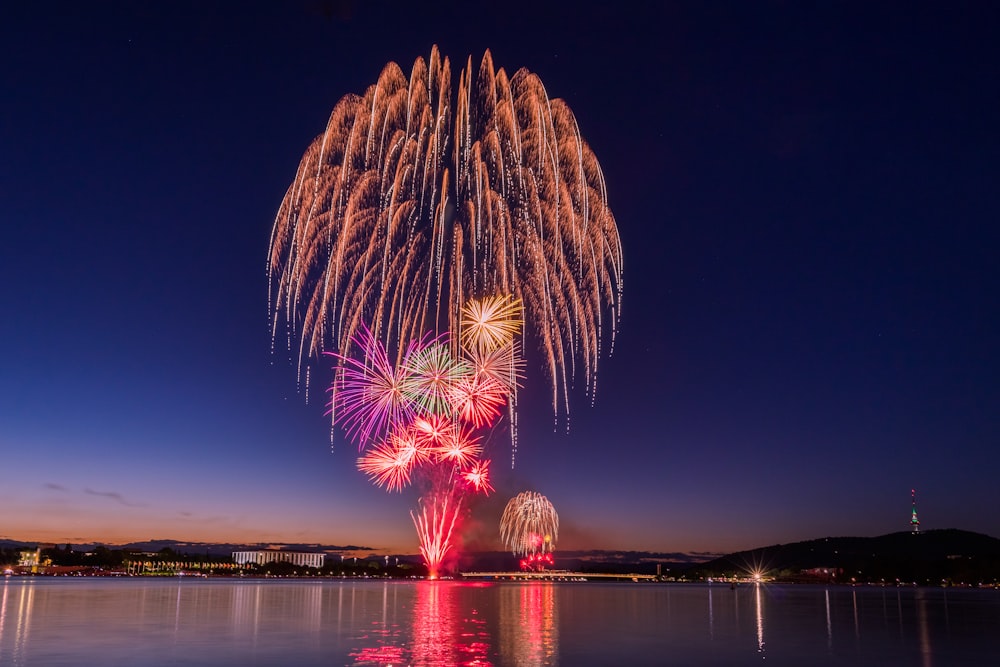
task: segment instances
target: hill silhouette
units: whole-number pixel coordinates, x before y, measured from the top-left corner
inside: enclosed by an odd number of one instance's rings
[[[942,529],[917,533],[901,532],[875,537],[831,537],[787,544],[780,544],[733,553],[693,567],[686,573],[688,578],[749,574],[754,571],[762,571],[782,579],[797,580],[812,578],[843,582],[900,582],[924,584],[951,583],[992,583],[1000,579],[1000,539],[977,533],[955,529]]]

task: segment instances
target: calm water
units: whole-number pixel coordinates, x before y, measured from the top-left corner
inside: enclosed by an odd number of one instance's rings
[[[897,588],[838,588],[769,585],[741,587],[638,583],[552,583],[385,582],[338,580],[106,579],[12,578],[0,580],[0,666],[316,665],[756,665],[1000,665],[1000,591]]]

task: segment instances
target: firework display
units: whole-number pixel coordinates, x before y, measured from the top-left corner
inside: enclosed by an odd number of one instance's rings
[[[552,555],[558,538],[558,516],[551,502],[540,493],[527,491],[519,494],[509,501],[502,515],[500,526],[501,540],[514,554],[523,556],[520,564],[523,569],[537,569],[553,563]]]
[[[622,258],[616,222],[608,206],[603,173],[564,101],[549,98],[538,76],[522,68],[509,77],[486,50],[475,78],[470,57],[458,77],[457,93],[453,98],[451,65],[434,46],[427,61],[418,57],[408,78],[396,63],[389,63],[363,95],[347,95],[334,106],[325,131],[308,146],[276,216],[269,248],[269,304],[273,341],[284,333],[289,350],[295,350],[308,395],[311,359],[325,353],[335,360],[329,403],[331,420],[359,447],[358,469],[388,492],[419,486],[419,508],[411,513],[432,577],[450,551],[467,495],[494,491],[483,443],[506,411],[513,455],[516,448],[517,389],[524,374],[520,339],[532,340],[541,353],[556,418],[569,415],[569,388],[579,383],[590,397],[594,395],[598,357],[612,349],[621,308]],[[539,545],[521,550],[527,555],[550,553],[556,534],[550,530]]]
[[[598,357],[612,346],[619,316],[622,285],[622,254],[616,222],[608,206],[603,173],[567,104],[549,98],[538,76],[522,68],[509,77],[486,50],[476,75],[470,57],[459,75],[457,93],[453,98],[451,64],[434,46],[428,59],[417,58],[408,78],[396,63],[390,63],[363,95],[347,95],[335,105],[326,128],[307,149],[280,206],[271,235],[269,265],[272,330],[276,339],[284,321],[289,347],[297,347],[299,367],[328,349],[347,356],[364,322],[397,365],[407,356],[410,344],[428,332],[457,331],[464,303],[484,298],[469,317],[484,323],[465,330],[480,355],[487,355],[499,333],[491,322],[511,321],[504,311],[517,303],[528,315],[524,331],[541,349],[555,414],[569,413],[569,389],[579,373],[586,393],[595,390]]]
[[[487,494],[493,491],[489,472],[490,460],[483,458],[482,434],[494,427],[519,380],[521,366],[515,340],[520,328],[518,301],[504,298],[505,309],[480,320],[480,328],[470,334],[462,324],[457,356],[451,353],[450,335],[428,336],[410,345],[398,366],[390,360],[383,345],[363,323],[352,341],[359,351],[357,357],[328,352],[336,361],[334,381],[330,389],[330,411],[335,421],[342,423],[361,451],[357,466],[373,483],[389,491],[399,491],[417,482],[422,488],[419,510],[411,512],[422,552],[433,578],[451,549],[452,535],[465,507],[463,500],[467,494]],[[483,305],[473,301],[464,307],[469,313],[483,313]]]

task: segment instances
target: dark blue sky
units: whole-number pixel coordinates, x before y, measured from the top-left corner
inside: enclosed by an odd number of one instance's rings
[[[499,494],[476,509],[470,537],[489,543],[505,499],[527,487],[547,495],[561,516],[563,548],[727,550],[833,535],[876,535],[908,528],[910,488],[916,488],[924,528],[954,527],[999,535],[1000,406],[998,233],[1000,14],[992,3],[686,2],[624,12],[618,3],[532,3],[530,8],[473,9],[462,3],[229,3],[58,3],[6,8],[0,21],[0,221],[0,344],[0,537],[67,541],[147,539],[309,541],[415,552],[410,495],[386,494],[356,472],[352,445],[329,446],[322,399],[305,404],[284,351],[271,356],[265,260],[273,217],[303,152],[342,95],[363,92],[390,59],[407,70],[436,43],[458,69],[490,48],[497,66],[537,72],[551,97],[565,98],[602,166],[625,252],[624,310],[616,353],[601,364],[595,405],[576,394],[570,431],[554,430],[539,368],[532,367],[523,395],[518,466],[494,470]]]

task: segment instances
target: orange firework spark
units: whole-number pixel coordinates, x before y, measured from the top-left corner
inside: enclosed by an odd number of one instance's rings
[[[524,68],[509,76],[486,51],[476,74],[470,57],[458,77],[456,95],[452,97],[452,65],[433,47],[429,59],[417,58],[408,78],[396,63],[389,63],[365,94],[344,96],[334,107],[326,128],[307,149],[279,209],[271,235],[269,258],[273,336],[283,321],[297,349],[300,367],[327,348],[348,355],[352,336],[366,320],[399,365],[409,341],[417,340],[427,331],[459,330],[463,303],[490,295],[512,295],[506,304],[523,303],[527,333],[542,351],[556,414],[569,411],[568,393],[574,377],[581,374],[588,395],[595,389],[597,362],[607,338],[613,344],[621,306],[622,254],[616,222],[608,205],[603,173],[566,103],[549,97],[539,77]]]

